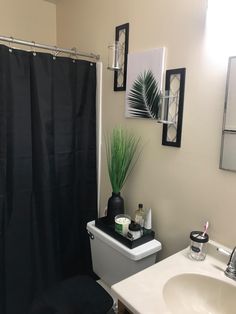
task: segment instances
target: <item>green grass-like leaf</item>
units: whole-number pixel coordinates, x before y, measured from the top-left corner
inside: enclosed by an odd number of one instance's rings
[[[137,117],[158,119],[158,114],[160,98],[161,94],[158,87],[158,84],[151,70],[147,70],[149,71],[144,71],[144,73],[140,73],[137,78],[134,82],[132,87],[130,90],[128,98],[128,103],[130,107],[129,110],[130,114]]]
[[[137,160],[138,156],[137,152],[140,139],[137,139],[134,135],[129,133],[125,130],[121,128],[114,128],[111,133],[111,134],[106,137],[106,151],[108,170],[110,180],[112,187],[113,192],[116,193],[120,192],[126,180],[133,168]]]

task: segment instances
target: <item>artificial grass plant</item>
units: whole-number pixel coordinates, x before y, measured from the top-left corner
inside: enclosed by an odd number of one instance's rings
[[[108,171],[113,193],[119,193],[127,179],[135,164],[138,158],[139,154],[138,149],[140,138],[137,138],[135,135],[120,127],[117,127],[112,130],[112,132],[106,136],[106,151]]]

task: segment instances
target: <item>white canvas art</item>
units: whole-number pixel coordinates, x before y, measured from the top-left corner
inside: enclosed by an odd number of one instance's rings
[[[154,104],[158,102],[158,95],[162,89],[164,65],[165,48],[156,48],[151,50],[143,52],[136,53],[132,53],[128,54],[127,81],[126,93],[126,97],[125,116],[131,118],[129,117],[148,118],[154,118],[149,109],[157,105]],[[149,103],[145,101],[149,96]]]

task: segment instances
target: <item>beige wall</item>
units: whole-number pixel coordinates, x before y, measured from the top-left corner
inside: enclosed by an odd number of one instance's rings
[[[51,3],[41,0],[0,0],[0,35],[5,36],[10,36],[21,39],[54,45],[56,44],[56,9],[55,4]]]
[[[182,0],[178,1],[168,0],[99,0],[59,0],[57,6],[57,28],[58,44],[70,47],[75,46],[79,49],[99,53],[104,63],[103,96],[103,131],[109,130],[113,125],[118,124],[126,125],[140,134],[145,145],[140,159],[132,176],[128,181],[122,193],[125,197],[126,207],[131,215],[139,202],[143,202],[146,207],[153,207],[153,227],[163,245],[162,258],[188,245],[189,232],[194,229],[202,229],[206,219],[210,221],[210,237],[215,240],[231,247],[236,244],[236,229],[235,225],[236,217],[236,173],[219,170],[219,161],[221,130],[227,62],[227,57],[217,63],[205,50],[206,0]],[[130,52],[140,51],[163,46],[167,47],[166,69],[186,67],[186,85],[182,139],[182,148],[163,147],[161,143],[162,127],[153,121],[124,118],[124,92],[113,92],[113,74],[106,70],[107,48],[108,43],[114,40],[114,26],[130,22]],[[102,213],[111,191],[106,171],[106,165],[103,151],[101,206]]]

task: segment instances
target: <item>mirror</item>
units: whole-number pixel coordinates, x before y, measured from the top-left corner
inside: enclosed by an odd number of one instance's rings
[[[227,78],[226,87],[225,101],[223,123],[222,134],[221,149],[220,164],[220,168],[226,170],[236,171],[236,56],[229,58]]]

